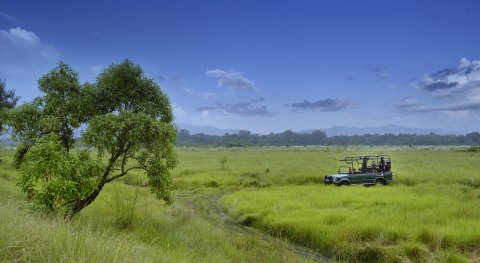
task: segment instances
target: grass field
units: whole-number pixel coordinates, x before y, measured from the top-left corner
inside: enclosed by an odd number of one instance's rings
[[[393,170],[398,172],[398,182],[386,187],[367,187],[355,186],[344,188],[319,185],[298,185],[299,182],[310,181],[307,173],[299,172],[295,175],[281,176],[284,180],[273,179],[271,175],[263,175],[268,182],[278,182],[278,186],[261,189],[251,188],[240,190],[225,197],[222,202],[226,210],[240,222],[264,229],[274,235],[285,237],[313,248],[331,257],[341,261],[386,262],[417,261],[428,262],[459,262],[478,261],[480,248],[480,174],[477,167],[480,155],[472,153],[461,152],[455,149],[404,149],[399,148],[389,151],[393,161]],[[297,165],[298,171],[306,170],[314,174],[311,167],[319,166],[317,172],[332,173],[342,157],[359,153],[356,149],[342,151],[338,149],[332,152],[300,150],[286,150],[281,159],[279,169],[283,172],[285,163]],[[366,149],[362,153],[366,154],[385,153],[385,149]],[[308,167],[304,160],[310,160],[311,166],[304,169],[300,167]]]
[[[17,173],[11,166],[11,152],[1,153],[0,176],[0,262],[156,262],[249,262],[253,260],[259,262],[304,262],[309,260],[290,251],[285,241],[274,239],[263,240],[255,234],[246,235],[220,224],[219,220],[207,215],[208,209],[202,207],[203,199],[187,193],[177,193],[177,201],[174,205],[166,207],[151,195],[148,188],[126,185],[120,182],[107,186],[98,199],[70,222],[65,222],[61,217],[41,215],[24,201],[24,197],[16,185]]]
[[[179,165],[174,171],[176,199],[174,206],[166,207],[150,195],[143,174],[133,174],[107,187],[98,200],[68,223],[59,218],[42,216],[27,205],[15,184],[18,174],[11,166],[11,152],[2,152],[0,168],[0,261],[61,261],[102,262],[109,261],[182,262],[298,262],[309,261],[302,254],[291,252],[291,246],[285,239],[310,248],[335,261],[384,262],[467,262],[480,260],[480,173],[478,169],[480,154],[452,148],[366,147],[322,147],[205,148],[186,148],[178,147]],[[381,154],[390,153],[394,171],[398,172],[398,182],[384,187],[368,187],[354,186],[343,188],[323,185],[323,175],[335,173],[342,157],[360,154]],[[224,210],[233,222],[257,228],[280,239],[240,232],[224,223]],[[221,159],[227,159],[222,166]]]

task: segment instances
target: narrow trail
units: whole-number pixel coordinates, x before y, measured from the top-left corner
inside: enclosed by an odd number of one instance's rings
[[[200,194],[184,193],[177,193],[177,200],[197,211],[201,215],[207,218],[210,222],[215,223],[220,227],[227,230],[232,231],[248,236],[252,236],[258,238],[262,241],[268,243],[275,241],[286,241],[279,238],[269,235],[258,229],[242,225],[236,222],[223,211],[221,204],[221,200],[224,194],[223,192],[218,193],[204,193]],[[307,259],[325,263],[333,261],[313,250],[297,244],[292,243],[291,241],[287,241],[287,245],[289,250]]]

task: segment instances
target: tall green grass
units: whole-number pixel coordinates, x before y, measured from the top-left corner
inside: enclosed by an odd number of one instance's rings
[[[133,223],[137,214],[137,210],[139,194],[139,189],[130,189],[126,186],[121,184],[114,184],[112,188],[111,200],[108,203],[112,209],[115,216],[114,223],[121,229],[129,228],[133,226]]]
[[[179,148],[180,166],[174,171],[176,188],[196,192],[236,192],[227,196],[223,201],[225,209],[240,223],[262,228],[273,235],[282,236],[311,247],[341,261],[394,261],[433,261],[458,262],[475,259],[475,251],[479,250],[479,189],[478,154],[447,147],[325,147],[259,147],[255,148],[217,148],[213,149]],[[335,173],[343,157],[363,154],[391,154],[394,169],[398,174],[397,182],[382,189],[357,187],[342,189],[323,186],[323,175]],[[224,157],[228,158],[228,166],[222,169],[217,160]]]
[[[426,183],[458,184],[462,181],[480,181],[480,174],[478,170],[479,153],[460,152],[455,148],[432,148],[424,147],[420,148],[406,147],[356,147],[271,147],[237,148],[178,148],[178,152],[180,158],[179,167],[173,172],[177,189],[204,190],[210,190],[206,182],[213,181],[217,182],[220,190],[234,190],[246,187],[241,185],[241,178],[247,175],[254,175],[267,185],[274,186],[316,184],[323,183],[323,175],[337,173],[338,168],[342,163],[338,161],[346,156],[361,155],[390,154],[393,162],[393,170],[399,173],[398,183],[410,186]],[[223,170],[217,161],[225,156],[228,160],[228,164]]]
[[[478,154],[459,151],[447,148],[424,148],[416,149],[394,148],[387,152],[385,148],[373,148],[367,147],[363,149],[283,149],[283,153],[272,152],[268,157],[255,159],[259,162],[267,162],[282,169],[287,158],[292,170],[296,167],[295,175],[284,175],[272,169],[272,173],[262,175],[266,182],[271,182],[272,186],[268,188],[251,187],[247,188],[237,188],[237,192],[227,195],[223,200],[223,204],[228,213],[242,223],[262,228],[274,235],[285,237],[313,248],[339,260],[367,262],[430,261],[454,260],[462,261],[472,260],[480,249],[480,193],[476,183],[480,181]],[[322,175],[335,173],[336,167],[341,163],[337,161],[345,156],[360,154],[380,154],[389,153],[392,157],[394,171],[398,172],[398,182],[386,187],[366,187],[356,186],[345,188],[325,186],[321,183]],[[311,162],[310,167],[304,162]],[[315,172],[312,167],[318,167]]]
[[[204,200],[203,196],[213,193],[226,195],[222,202],[224,208],[233,219],[242,224],[260,228],[272,235],[286,238],[312,248],[338,261],[353,262],[465,262],[479,260],[480,242],[480,189],[477,185],[480,180],[478,153],[460,151],[454,148],[364,147],[258,147],[254,148],[178,148],[179,166],[173,171],[175,188],[180,197],[173,206],[166,207],[152,196],[146,186],[147,180],[142,173],[134,173],[105,188],[96,201],[68,223],[59,218],[42,216],[30,210],[16,185],[18,175],[11,165],[11,153],[0,152],[0,179],[0,261],[72,261],[95,262],[115,261],[174,262],[297,262],[306,260],[290,252],[285,241],[271,240],[266,243],[261,238],[237,233],[207,215],[219,212],[197,204],[216,200]],[[386,187],[355,187],[341,188],[323,186],[323,175],[335,173],[343,157],[359,154],[391,154],[394,169],[398,174],[398,181]],[[219,161],[224,156],[228,161],[223,170]]]
[[[69,222],[65,222],[62,217],[40,214],[31,210],[29,204],[24,201],[24,197],[15,185],[18,178],[16,171],[10,168],[11,160],[11,153],[0,152],[0,156],[4,161],[0,166],[0,262],[213,262],[304,262],[308,260],[288,250],[287,243],[281,240],[266,242],[255,236],[245,235],[223,227],[217,223],[213,222],[194,207],[179,199],[173,206],[165,207],[163,203],[152,196],[148,188],[125,185],[121,182],[106,186],[94,203],[86,208]],[[197,200],[196,195],[190,195],[190,199]]]
[[[287,237],[336,258],[368,262],[375,261],[396,261],[396,257],[414,261],[425,261],[437,259],[437,252],[447,250],[453,253],[468,255],[480,249],[480,194],[470,190],[466,191],[462,186],[440,186],[436,187],[428,186],[410,187],[398,185],[389,187],[351,187],[345,188],[317,186],[286,186],[267,189],[246,189],[227,196],[222,202],[231,215],[239,219],[248,218],[253,225],[264,229],[274,235]],[[372,249],[377,251],[375,255],[368,255]]]

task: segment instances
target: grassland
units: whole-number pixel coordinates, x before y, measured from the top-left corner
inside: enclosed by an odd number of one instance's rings
[[[71,261],[94,262],[117,261],[173,262],[300,262],[310,260],[290,251],[291,246],[285,239],[310,248],[336,261],[384,262],[467,262],[480,260],[480,173],[477,168],[480,158],[477,152],[463,152],[453,148],[363,147],[310,147],[215,148],[179,148],[179,166],[173,171],[177,198],[174,206],[166,207],[150,195],[143,174],[134,174],[117,183],[108,186],[97,201],[68,223],[54,216],[47,217],[35,212],[27,205],[15,184],[18,175],[10,165],[10,153],[3,152],[0,174],[0,261]],[[367,187],[355,186],[343,188],[323,186],[323,175],[336,172],[340,159],[349,155],[386,153],[392,156],[394,171],[398,172],[398,182],[384,187]],[[231,221],[256,228],[279,239],[238,231],[224,222],[227,218],[223,212],[227,213]],[[220,160],[227,159],[223,168]]]
[[[480,240],[480,174],[477,167],[480,155],[450,149],[404,149],[398,148],[389,151],[394,162],[394,169],[399,175],[398,182],[386,187],[350,187],[346,188],[328,187],[321,185],[297,185],[301,182],[310,181],[308,175],[301,172],[294,176],[283,176],[284,180],[269,179],[272,175],[263,175],[266,181],[279,182],[278,186],[261,189],[247,188],[226,196],[223,200],[224,208],[240,222],[264,229],[274,235],[285,237],[313,248],[339,261],[384,262],[400,262],[404,261],[425,262],[466,262],[479,260]],[[324,173],[333,173],[338,160],[344,156],[359,153],[355,149],[342,151],[338,149],[330,152],[300,150],[288,150],[283,158],[289,158],[288,164],[298,162],[298,170],[302,171],[301,167],[308,167],[304,160],[324,168]],[[367,149],[361,153],[385,153],[384,149]],[[269,173],[275,173],[276,168],[272,166]],[[280,171],[286,169],[280,164]],[[318,168],[316,174],[323,170]]]
[[[19,174],[11,167],[11,152],[3,151],[1,155],[0,172],[0,262],[252,262],[304,262],[309,260],[290,251],[287,242],[276,239],[263,240],[259,235],[242,233],[221,223],[216,215],[208,215],[208,209],[203,207],[204,201],[197,196],[186,193],[177,193],[177,201],[174,205],[166,207],[152,196],[147,188],[125,184],[121,182],[108,185],[98,199],[70,222],[66,222],[60,217],[40,213],[25,202],[25,198],[15,185]],[[132,180],[138,182],[144,180],[133,175]]]

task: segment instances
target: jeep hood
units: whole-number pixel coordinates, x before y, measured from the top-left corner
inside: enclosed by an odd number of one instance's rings
[[[349,176],[346,174],[333,174],[335,175],[329,175],[333,178],[332,179],[336,180],[334,179],[338,178],[343,178]]]

